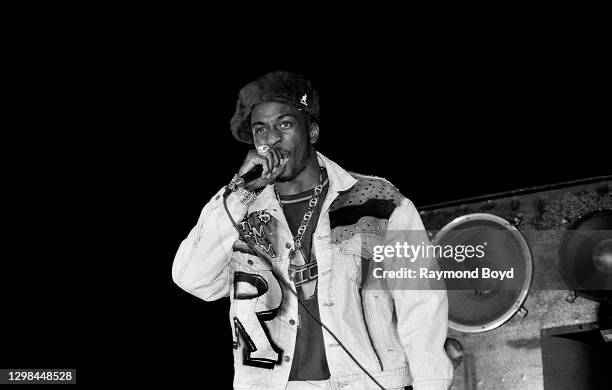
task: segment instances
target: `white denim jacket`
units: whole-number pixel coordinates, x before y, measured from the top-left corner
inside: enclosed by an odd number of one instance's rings
[[[317,289],[320,317],[350,351],[385,388],[396,388],[412,384],[415,390],[441,390],[450,387],[453,369],[443,347],[447,332],[448,301],[445,290],[415,289],[377,289],[364,287],[370,278],[367,269],[373,246],[396,242],[398,232],[411,231],[420,233],[407,239],[417,243],[429,243],[420,216],[411,201],[404,197],[388,182],[379,178],[349,173],[318,152],[319,164],[326,168],[329,179],[329,187],[312,240],[318,263],[318,278]],[[295,320],[298,315],[297,298],[281,287],[264,261],[250,252],[231,223],[223,206],[222,188],[204,208],[196,225],[179,247],[172,268],[173,281],[184,290],[206,301],[210,301],[229,296],[231,301],[229,317],[234,336],[234,389],[284,390],[288,380],[297,331]],[[288,275],[289,253],[293,242],[291,232],[270,184],[259,195],[255,203],[248,207],[241,203],[231,194],[227,199],[228,209],[241,228],[252,237],[252,243],[272,256],[276,270],[293,285]],[[323,330],[325,349],[333,388],[359,390],[380,389],[350,358],[331,336]]]

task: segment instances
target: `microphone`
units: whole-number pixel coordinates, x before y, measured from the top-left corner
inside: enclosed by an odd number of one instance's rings
[[[263,166],[261,165],[255,165],[248,171],[239,177],[243,180],[243,183],[248,183],[260,177],[263,171]],[[227,186],[223,195],[224,198],[228,196],[232,191],[231,184]]]
[[[263,171],[263,165],[256,165],[240,177],[244,180],[244,183],[248,183],[259,178]],[[264,156],[269,153],[270,147],[268,144],[256,146],[257,153]]]
[[[263,165],[257,164],[250,169],[245,173],[238,177],[242,180],[243,184],[249,183],[260,178],[263,171]],[[267,154],[269,150],[269,145],[261,145],[257,147],[258,154],[263,155]],[[229,195],[233,188],[231,187],[231,183],[226,189],[224,196],[225,197]]]
[[[244,183],[248,183],[259,178],[260,178],[261,175],[263,171],[263,165],[255,165],[248,171],[242,175],[240,176],[244,181]]]

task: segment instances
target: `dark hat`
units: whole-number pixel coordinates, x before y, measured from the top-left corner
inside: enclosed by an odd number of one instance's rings
[[[306,113],[316,122],[319,118],[319,96],[308,80],[298,74],[285,71],[274,71],[264,75],[246,85],[240,90],[235,112],[230,122],[231,130],[234,137],[241,142],[253,144],[250,122],[251,112],[256,105],[264,102],[275,101],[290,105]]]

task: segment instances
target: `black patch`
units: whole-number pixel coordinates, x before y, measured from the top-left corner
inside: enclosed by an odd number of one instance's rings
[[[395,203],[393,199],[370,199],[363,204],[352,206],[346,206],[329,212],[330,222],[330,228],[333,229],[339,226],[347,226],[355,224],[361,217],[372,217],[380,219],[388,219],[396,207]]]
[[[259,275],[255,274],[247,273],[239,271],[234,272],[234,299],[241,300],[248,300],[256,298],[265,294],[268,290],[268,286],[264,278]],[[250,284],[257,289],[257,293],[253,294],[238,294],[238,282],[245,282]]]
[[[273,369],[275,365],[281,364],[281,358],[283,354],[283,350],[275,343],[271,336],[268,328],[265,322],[273,320],[276,318],[283,304],[283,297],[281,294],[281,302],[279,307],[264,311],[255,312],[257,318],[272,348],[277,354],[277,360],[258,358],[252,358],[250,354],[258,349],[238,317],[234,317],[234,327],[236,340],[232,342],[233,349],[238,349],[241,339],[244,343],[243,354],[243,365],[251,366],[268,369]],[[257,274],[236,271],[234,274],[234,299],[239,300],[255,299],[267,293],[268,289],[268,285],[263,277]],[[251,294],[238,294],[237,286],[239,282],[245,282],[250,284],[256,288],[258,292]],[[275,274],[274,278],[278,280]]]
[[[264,325],[260,317],[258,315],[258,319],[262,325],[265,334],[270,342],[270,344],[278,356],[277,360],[258,358],[252,358],[251,353],[256,350],[256,346],[244,328],[244,327],[238,318],[234,316],[234,324],[237,335],[238,333],[245,344],[243,351],[243,365],[267,369],[273,369],[275,365],[281,364],[281,358],[283,354],[283,350],[274,343],[270,337],[268,328]],[[237,341],[236,346],[238,345],[239,341]]]

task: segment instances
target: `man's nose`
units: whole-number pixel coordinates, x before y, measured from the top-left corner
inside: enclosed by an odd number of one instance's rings
[[[277,126],[272,126],[271,130],[268,133],[268,138],[267,143],[272,146],[280,142],[281,140],[280,130],[275,127]]]

